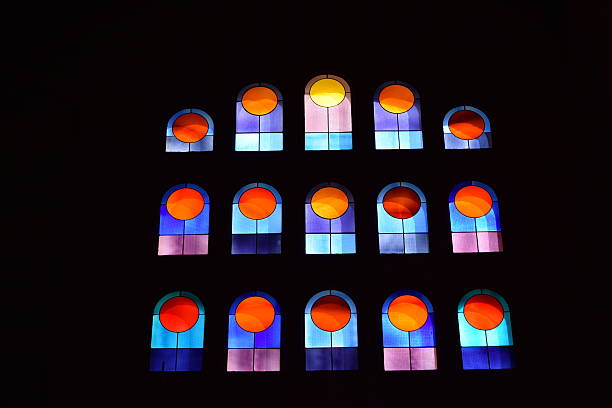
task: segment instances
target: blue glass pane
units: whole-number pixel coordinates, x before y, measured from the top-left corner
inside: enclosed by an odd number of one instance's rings
[[[358,348],[331,348],[332,356],[332,368],[334,371],[339,370],[358,370]]]
[[[374,111],[374,119],[375,131],[398,131],[398,119],[397,115],[387,111],[383,108],[378,101],[373,101]],[[397,132],[395,132],[396,136],[397,139]]]
[[[243,133],[241,134],[236,134],[235,151],[259,151],[259,133]]]
[[[399,139],[400,149],[423,149],[423,142],[422,131],[399,131]]]
[[[331,250],[331,245],[330,243],[331,239],[330,234],[306,234],[306,254],[329,254]]]
[[[211,151],[213,150],[213,146],[214,136],[213,136],[209,134],[199,141],[198,142],[190,143],[189,146],[190,151]]]
[[[279,100],[277,106],[273,111],[266,115],[260,116],[260,132],[264,133],[267,132],[283,132],[283,102]]]
[[[312,348],[331,347],[331,333],[320,329],[314,324],[309,314],[305,314],[305,348]]]
[[[205,316],[200,315],[196,323],[193,327],[186,331],[178,334],[178,348],[203,348],[204,338]]]
[[[260,151],[283,151],[283,133],[260,133]]]
[[[375,131],[375,146],[377,150],[388,150],[399,149],[400,145],[399,141],[398,132],[396,131]]]
[[[331,233],[331,224],[330,220],[324,219],[320,217],[314,213],[310,204],[306,204],[305,207],[306,233]]]
[[[449,203],[449,208],[451,223],[451,232],[476,232],[475,223],[474,218],[467,217],[460,213],[456,208],[454,202]]]
[[[404,243],[405,245],[404,252],[408,254],[417,253],[429,253],[428,240],[428,234],[424,234],[404,234]]]
[[[331,348],[313,348],[305,350],[306,354],[306,371],[332,370],[331,352],[332,354]]]
[[[250,219],[244,216],[240,211],[238,204],[232,204],[232,234],[254,234],[257,232],[256,225],[256,220]]]
[[[352,133],[346,132],[341,133],[329,133],[329,150],[352,150]]]
[[[477,329],[471,326],[467,321],[461,312],[458,316],[459,327],[460,341],[461,346],[465,347],[476,346],[487,346],[485,331]]]
[[[164,328],[159,319],[159,315],[153,315],[152,329],[151,348],[177,348],[177,333],[168,330]]]
[[[384,347],[409,347],[409,332],[404,331],[400,330],[393,326],[389,319],[386,313],[382,315],[383,344]]]
[[[177,349],[173,348],[172,349],[162,348],[157,349],[150,349],[150,371],[158,372],[167,371],[176,371],[176,363]]]
[[[305,150],[328,150],[328,133],[305,133]]]
[[[185,221],[185,235],[194,234],[209,234],[209,221],[210,205],[205,205],[203,210],[199,215],[192,219]]]
[[[477,149],[490,148],[492,147],[491,138],[491,134],[489,133],[483,133],[481,136],[475,139],[471,140],[468,141],[469,148],[472,149]]]
[[[176,219],[169,214],[167,210],[166,205],[162,204],[160,207],[160,229],[159,235],[183,235],[184,225],[184,221]]]
[[[514,352],[512,347],[488,347],[490,369],[509,369],[514,368]]]
[[[379,233],[403,233],[402,223],[402,219],[395,218],[389,215],[384,208],[383,203],[377,203],[378,229]]]
[[[467,140],[460,139],[456,137],[451,133],[444,133],[444,137],[445,147],[447,149],[468,149],[469,145]]]
[[[281,234],[257,234],[257,254],[281,254]]]
[[[489,369],[488,355],[487,351],[487,347],[462,347],[462,353],[463,369],[469,370],[474,369]]]
[[[423,233],[428,232],[427,213],[427,207],[426,203],[422,203],[420,208],[418,212],[413,217],[402,220],[404,227],[404,233]]]
[[[351,254],[356,253],[355,234],[331,234],[331,254]]]
[[[256,250],[257,242],[256,243],[257,235],[232,235],[232,254],[255,254]]]
[[[512,333],[511,326],[510,313],[505,311],[504,316],[504,320],[495,328],[491,330],[486,330],[486,338],[488,346],[509,346],[513,345]]]
[[[188,152],[189,150],[189,145],[188,143],[184,143],[177,139],[173,136],[169,137],[166,137],[166,152]]]
[[[351,314],[351,318],[345,327],[340,330],[331,333],[332,343],[332,347],[358,347],[357,324],[357,314]]]
[[[192,349],[187,348],[187,349],[177,349],[176,371],[202,371],[203,349]]]
[[[261,332],[255,333],[255,348],[281,348],[281,315],[275,315],[274,321],[270,327],[265,330]]]
[[[379,249],[381,254],[400,254],[404,253],[404,242],[402,234],[379,234]]]
[[[477,231],[501,231],[501,225],[499,217],[499,209],[498,202],[494,201],[491,209],[488,213],[481,217],[475,219]]]
[[[433,315],[430,313],[424,325],[420,329],[410,332],[409,331],[410,341],[410,347],[435,347],[435,332],[433,320]]]
[[[282,233],[282,204],[277,204],[277,205],[274,211],[270,216],[265,219],[257,220],[256,225],[256,229],[257,233]]]
[[[331,232],[344,233],[355,232],[355,223],[354,204],[350,203],[345,213],[340,217],[331,220]]]
[[[420,101],[415,98],[415,102],[412,108],[406,112],[398,115],[399,129],[405,131],[417,131],[422,130],[421,123]]]
[[[254,348],[254,333],[248,332],[241,328],[240,328],[235,319],[235,315],[229,315],[228,334],[228,348]]]
[[[256,133],[260,131],[259,122],[259,117],[251,114],[246,111],[242,105],[242,104],[239,100],[236,104],[236,133]]]

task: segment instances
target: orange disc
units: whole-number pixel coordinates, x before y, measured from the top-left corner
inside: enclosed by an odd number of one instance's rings
[[[478,113],[468,110],[461,110],[454,113],[449,120],[449,127],[452,134],[461,139],[466,140],[470,140],[480,137],[484,131],[485,125],[484,119]]]
[[[333,187],[324,187],[315,192],[311,200],[311,206],[314,212],[319,216],[326,219],[334,219],[343,215],[349,207],[349,201],[347,195],[340,189]]]
[[[273,111],[276,107],[278,103],[278,99],[276,93],[268,87],[258,86],[249,89],[242,95],[242,104],[245,110],[251,114],[260,116],[265,115]]]
[[[194,113],[187,113],[180,116],[173,122],[172,131],[175,137],[181,141],[187,143],[191,143],[196,142],[205,137],[209,129],[209,125],[206,119],[201,115]]]
[[[386,111],[397,114],[403,113],[409,110],[414,104],[414,95],[410,89],[405,86],[399,85],[389,85],[382,90],[379,95],[379,102]]]
[[[251,219],[259,220],[266,218],[272,214],[276,207],[276,200],[272,192],[264,188],[256,187],[246,191],[240,196],[238,205],[242,214]]]
[[[168,212],[175,218],[181,220],[188,220],[194,218],[201,213],[205,204],[203,197],[198,191],[190,188],[182,188],[173,192],[168,199],[166,205]]]
[[[490,295],[479,294],[472,297],[467,301],[464,307],[464,315],[469,324],[474,327],[481,330],[491,330],[498,326],[504,320],[504,313],[503,308],[499,301]]]
[[[347,325],[351,317],[351,313],[350,308],[346,301],[340,297],[332,295],[328,295],[320,298],[313,305],[310,313],[314,324],[320,329],[331,332],[339,330]]]
[[[275,316],[275,311],[273,306],[270,301],[262,297],[256,296],[252,296],[241,301],[236,310],[235,315],[236,321],[239,326],[246,331],[255,333],[263,331],[269,327],[273,323]]]
[[[461,188],[456,194],[454,200],[457,210],[467,217],[476,218],[486,215],[492,209],[492,197],[484,188],[472,185]]]
[[[394,299],[389,306],[388,311],[388,315],[391,322],[398,329],[405,331],[413,331],[422,327],[425,323],[428,317],[428,313],[427,308],[423,301],[416,297],[411,295],[402,295]]]
[[[413,217],[419,210],[421,205],[421,200],[417,193],[413,190],[407,187],[400,186],[390,189],[385,195],[383,199],[383,206],[386,212],[394,218],[405,219]]]
[[[197,321],[199,316],[199,312],[197,304],[192,299],[181,296],[177,296],[166,301],[162,306],[159,313],[159,318],[163,327],[170,331],[178,333],[186,331],[193,327]]]

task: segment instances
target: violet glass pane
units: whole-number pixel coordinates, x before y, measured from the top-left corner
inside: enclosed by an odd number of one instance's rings
[[[266,133],[269,132],[283,132],[283,116],[282,101],[279,101],[277,107],[273,111],[266,115],[260,116],[260,132]]]
[[[331,220],[331,233],[350,233],[355,232],[355,221],[354,208],[354,204],[349,204],[347,210],[341,217]]]
[[[420,109],[420,103],[418,99],[415,102],[415,103],[411,109],[406,112],[402,114],[398,115],[399,129],[402,130],[421,130]]]
[[[181,255],[183,250],[183,235],[175,235],[163,236],[163,235],[159,237],[158,255]]]
[[[323,107],[316,105],[312,100],[309,95],[304,95],[305,121],[305,132],[329,132],[328,126],[327,109]]]
[[[491,369],[509,369],[514,368],[514,362],[513,347],[488,347],[489,360]]]
[[[399,254],[404,253],[404,240],[402,234],[379,234],[379,249],[381,254]]]
[[[457,233],[453,232],[452,237],[453,253],[469,253],[478,252],[476,232]]]
[[[384,348],[384,371],[393,371],[410,370],[410,348]]]
[[[280,348],[281,324],[281,315],[275,315],[274,321],[270,327],[263,331],[254,334],[255,348]]]
[[[411,358],[411,366],[412,370],[433,370],[437,369],[436,349],[433,347],[429,348],[410,348]]]
[[[183,234],[184,230],[184,225],[185,221],[177,219],[173,217],[168,213],[166,205],[162,204],[160,207],[160,220],[159,235],[179,235]]]
[[[306,356],[306,371],[328,370],[332,370],[331,348],[305,348]]]
[[[462,347],[462,353],[463,369],[469,370],[474,369],[489,369],[487,347]]]
[[[480,252],[503,252],[503,247],[501,237],[501,232],[477,232],[478,247]]]
[[[340,104],[330,108],[328,108],[329,120],[329,132],[352,132],[351,115],[351,108],[350,95],[351,94],[347,93],[344,99]]]
[[[255,349],[254,362],[254,371],[280,371],[280,349]]]
[[[375,131],[388,130],[398,130],[398,120],[397,115],[384,110],[378,102],[374,101],[373,103],[374,107],[374,115]]]
[[[173,348],[174,349],[150,349],[150,366],[149,370],[154,372],[171,371],[176,371],[176,356],[177,350]]]
[[[281,254],[281,234],[257,234],[257,254]]]
[[[228,349],[227,371],[253,371],[253,365],[254,349]]]
[[[208,235],[184,235],[184,255],[191,255],[208,254]]]
[[[335,347],[331,349],[332,353],[332,370],[358,370],[358,348],[341,348]]]
[[[177,351],[176,367],[176,371],[201,371],[202,369],[203,350],[198,348],[199,349],[185,348],[178,348]]]
[[[256,241],[257,235],[253,234],[235,235],[235,233],[232,237],[232,254],[256,254]]]
[[[314,213],[310,204],[305,204],[306,228],[306,233],[330,233],[331,230],[330,221],[326,219],[320,217]]]
[[[427,319],[425,323],[422,327],[417,330],[409,332],[410,342],[410,347],[431,347],[435,346],[435,339],[433,319],[433,314],[429,312]]]
[[[259,117],[251,114],[246,111],[243,107],[241,102],[237,102],[236,107],[236,133],[248,133],[259,132]]]

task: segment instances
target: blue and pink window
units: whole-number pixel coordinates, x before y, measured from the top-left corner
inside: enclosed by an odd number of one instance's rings
[[[280,371],[281,319],[280,307],[274,298],[265,292],[254,291],[246,293],[239,297],[232,303],[229,314],[227,371]]]
[[[166,152],[192,152],[213,151],[214,129],[214,124],[212,118],[205,112],[199,109],[184,109],[174,114],[170,119],[167,125],[166,136]]]
[[[236,128],[235,151],[283,151],[283,103],[282,96],[279,90],[271,85],[257,82],[242,89],[238,96],[236,104]]]
[[[413,87],[404,82],[398,81],[391,81],[383,84],[375,90],[373,101],[374,111],[375,145],[377,150],[423,149],[423,144],[420,98],[419,94]]]
[[[315,371],[326,370],[330,371],[345,370],[358,370],[358,350],[357,313],[355,305],[349,297],[342,292],[334,290],[325,290],[314,295],[306,305],[305,314],[305,337],[306,371]]]
[[[467,370],[509,369],[514,367],[513,338],[510,317],[510,309],[504,298],[494,291],[483,289],[479,289],[468,292],[461,300],[458,309],[458,319],[463,368]]]
[[[158,255],[196,255],[208,253],[210,202],[208,195],[205,190],[194,184],[179,184],[169,189],[163,196],[160,207],[159,241],[158,248]]]
[[[416,291],[407,290],[395,292],[387,298],[383,305],[382,312],[382,321],[384,356],[384,371],[425,370],[437,370],[436,343],[433,310],[431,303],[424,295]]]
[[[154,307],[152,326],[150,361],[150,371],[201,371],[203,358],[205,315],[204,308],[200,300],[193,293],[182,291],[177,291],[168,294],[161,298]]]
[[[445,116],[443,120],[443,128],[445,147],[447,149],[483,149],[492,147],[492,135],[490,122],[487,116],[479,109],[469,106],[460,106],[450,110]]]

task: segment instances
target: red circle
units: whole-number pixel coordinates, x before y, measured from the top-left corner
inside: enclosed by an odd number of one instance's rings
[[[319,298],[312,307],[310,313],[314,324],[322,330],[331,332],[339,330],[346,326],[350,320],[351,316],[350,308],[345,300],[338,296],[329,295]]]
[[[485,123],[483,118],[477,113],[473,111],[464,109],[456,112],[450,117],[448,124],[451,133],[457,137],[464,140],[472,140],[481,136],[485,128]]]
[[[186,143],[194,143],[204,138],[207,134],[209,129],[209,125],[207,120],[199,114],[193,113],[187,113],[176,118],[172,125],[172,131],[175,137],[179,140]]]
[[[483,330],[491,330],[498,326],[504,319],[504,311],[502,306],[499,301],[492,296],[483,294],[472,296],[465,304],[464,309],[464,315],[469,324],[478,329]]]
[[[421,206],[421,202],[420,198],[416,192],[410,188],[401,186],[390,189],[385,195],[383,199],[383,206],[386,212],[394,218],[405,219],[413,217],[419,210]]]
[[[199,316],[199,310],[197,304],[192,299],[182,296],[176,296],[166,301],[162,306],[159,313],[160,322],[167,330],[178,333],[187,331],[195,325]]]
[[[251,219],[258,220],[264,219],[270,216],[276,208],[277,203],[274,194],[266,188],[258,187],[254,187],[242,193],[239,199],[238,205],[242,214]]]

